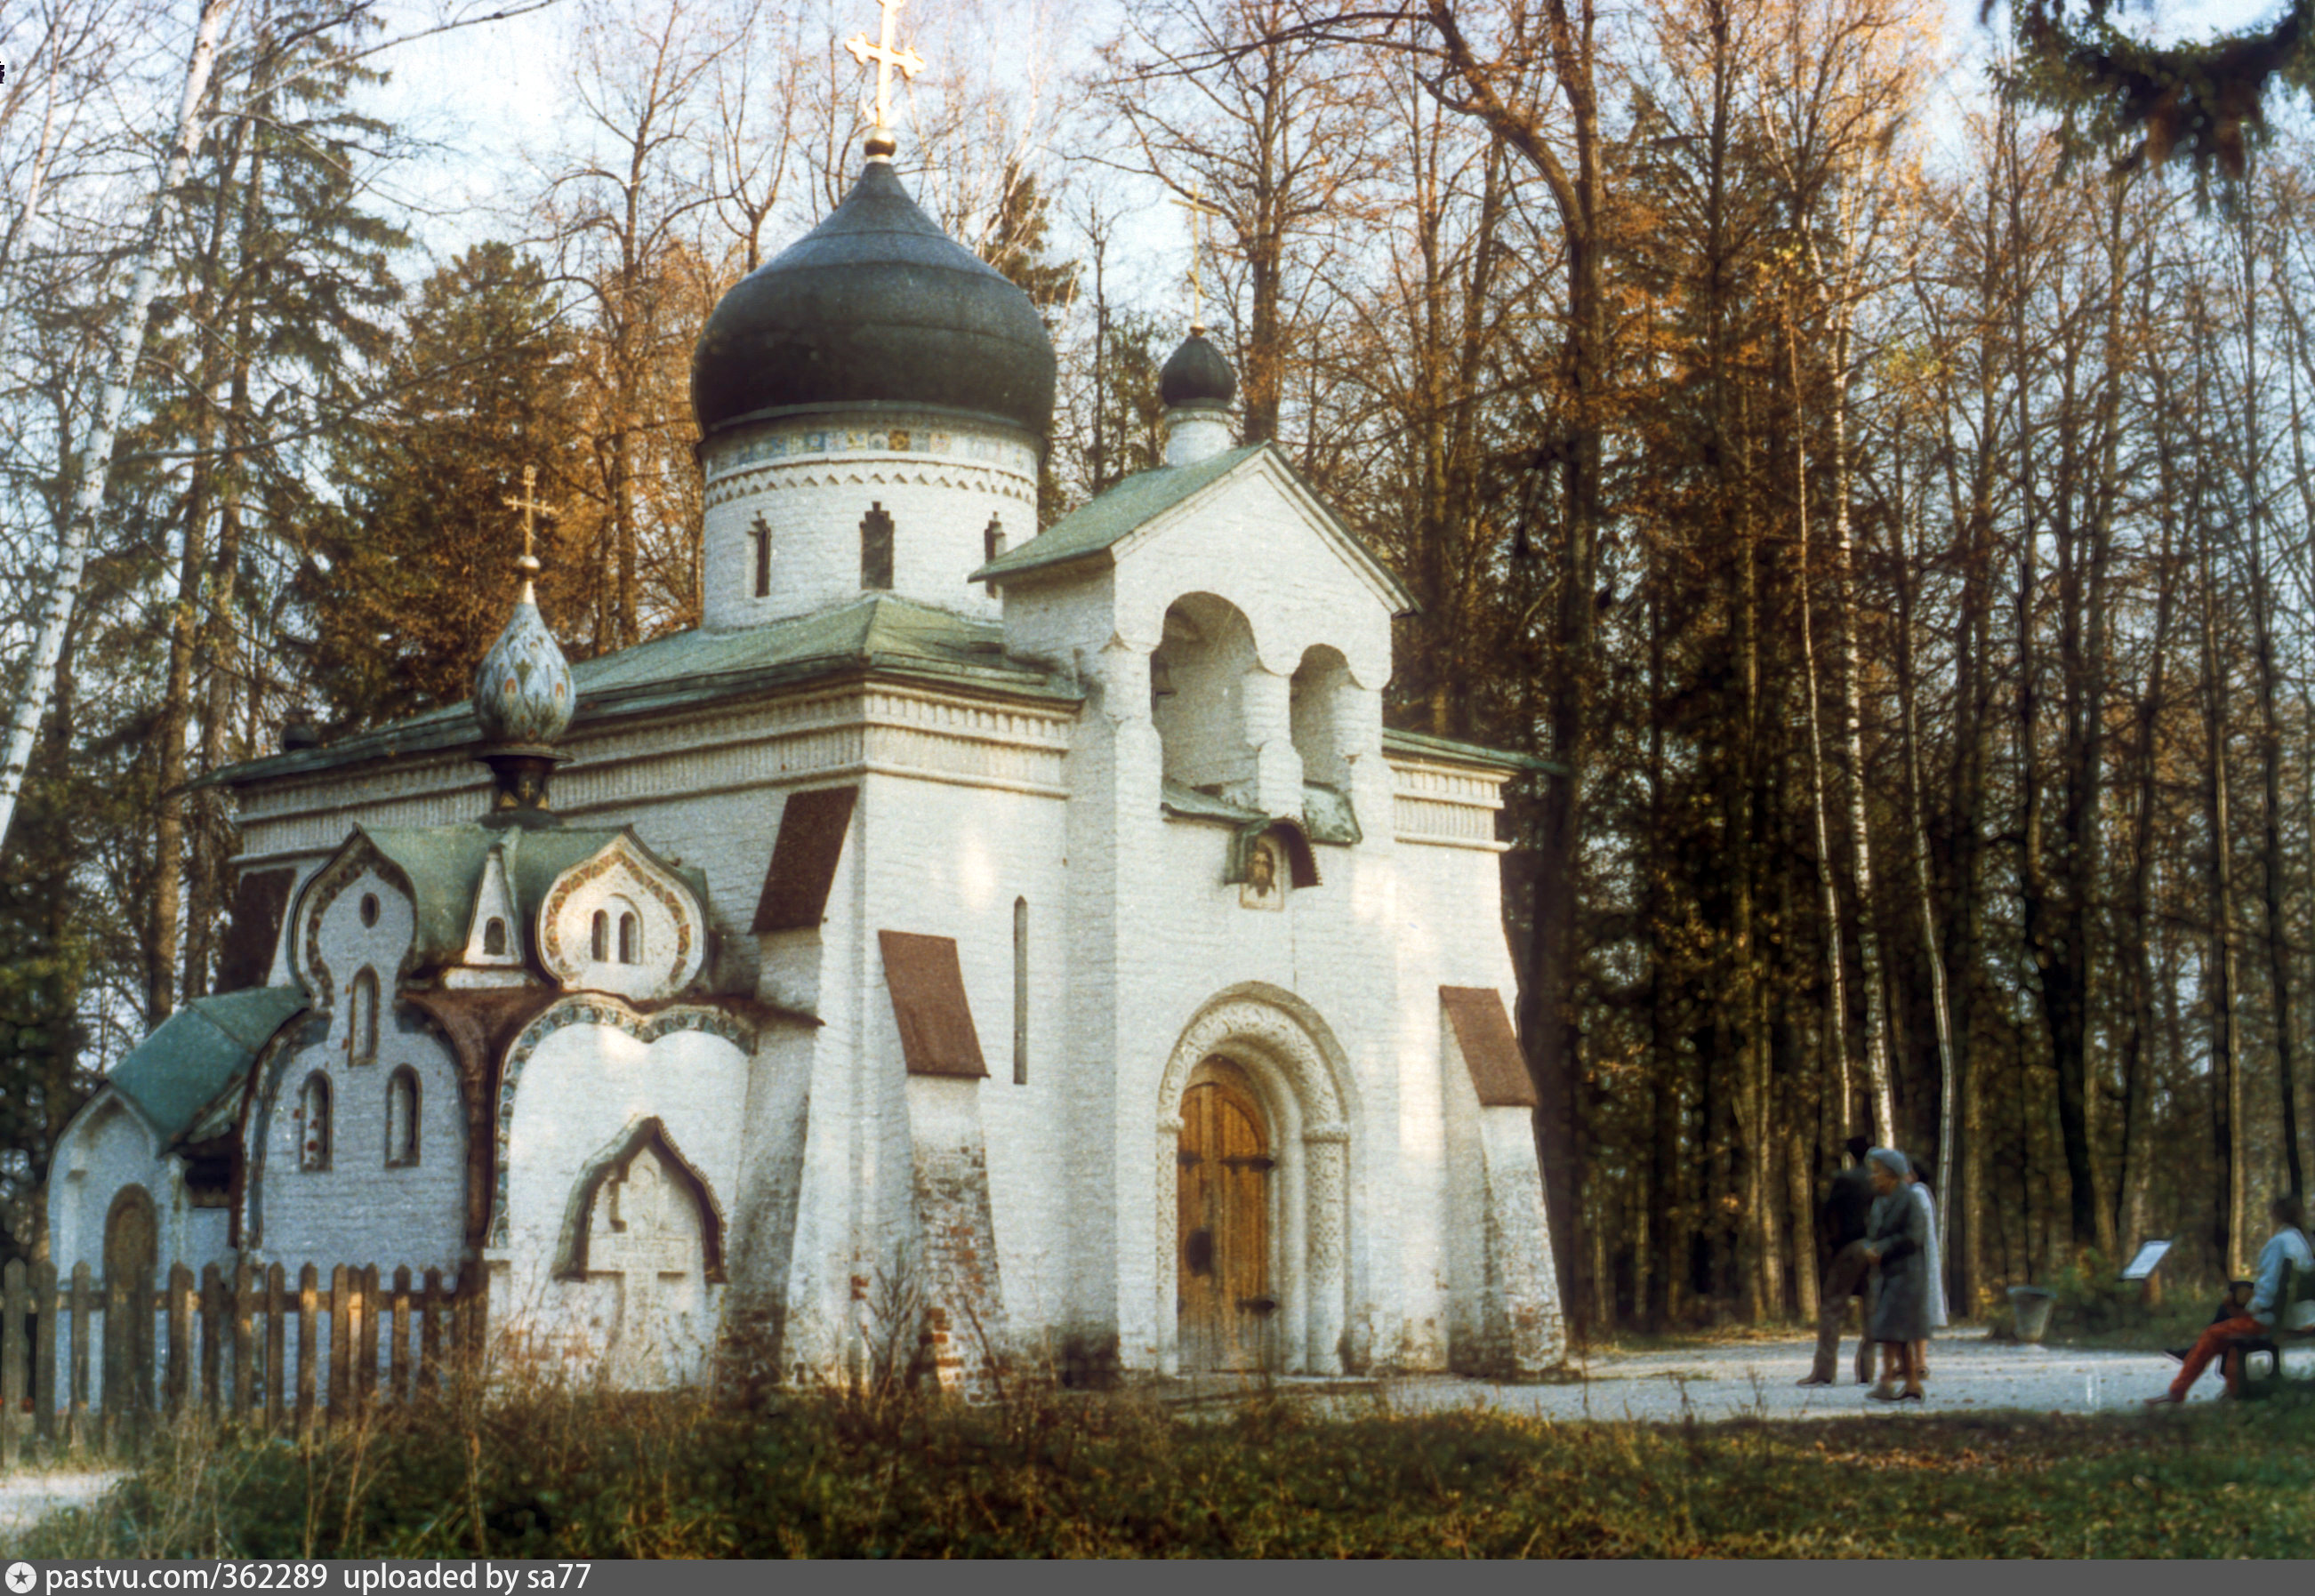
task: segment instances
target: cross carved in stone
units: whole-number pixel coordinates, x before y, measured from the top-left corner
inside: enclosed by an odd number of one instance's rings
[[[896,67],[910,81],[926,65],[911,48],[895,49],[895,15],[906,0],[878,0],[883,13],[881,43],[871,44],[865,34],[856,35],[845,46],[864,66],[873,62],[878,66],[876,96],[871,113],[876,133],[886,134],[890,126],[890,86],[891,71]]]
[[[697,1273],[701,1258],[696,1210],[688,1195],[670,1180],[656,1150],[647,1146],[604,1191],[601,1218],[589,1242],[588,1272],[594,1276],[615,1276],[620,1281],[618,1317],[611,1349],[614,1356],[628,1366],[630,1376],[647,1379],[660,1365],[664,1349],[652,1345],[652,1337],[669,1329],[658,1309],[662,1286]]]

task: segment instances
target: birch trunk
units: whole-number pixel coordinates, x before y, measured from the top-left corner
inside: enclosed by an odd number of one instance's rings
[[[1828,1044],[1835,1056],[1838,1096],[1837,1128],[1845,1133],[1854,1109],[1854,1095],[1846,1038],[1846,992],[1840,912],[1830,845],[1810,578],[1806,447],[1799,419],[1803,401],[1797,328],[1787,326],[1793,401],[1796,538],[1804,676],[1809,737],[1811,793],[1824,935],[1827,990],[1826,1012]],[[1876,1139],[1881,1141],[1881,1126],[1876,1125]]]
[[[108,489],[111,456],[131,388],[160,275],[164,229],[173,196],[182,184],[202,135],[201,106],[208,94],[218,40],[232,0],[204,0],[187,69],[175,137],[149,210],[128,299],[113,340],[107,376],[80,464],[79,479],[66,517],[57,568],[30,660],[23,687],[0,754],[0,847],[5,843],[77,598],[90,541]]]

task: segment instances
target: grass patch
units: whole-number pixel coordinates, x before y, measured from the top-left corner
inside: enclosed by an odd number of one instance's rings
[[[936,1403],[869,1408],[827,1396],[720,1407],[700,1397],[550,1394],[382,1415],[306,1446],[188,1424],[163,1432],[139,1470],[93,1509],[55,1514],[10,1548],[22,1556],[2297,1556],[2314,1552],[2315,1405],[2299,1402],[2079,1418],[2007,1414],[1703,1424],[1548,1422],[1486,1410],[1397,1414],[1381,1401],[1351,1413],[1255,1395],[1219,1414],[1188,1414],[1136,1396],[1038,1395],[978,1410]]]

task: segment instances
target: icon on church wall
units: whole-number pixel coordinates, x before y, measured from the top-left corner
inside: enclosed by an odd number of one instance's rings
[[[1246,878],[1241,884],[1240,901],[1242,907],[1261,909],[1280,909],[1283,907],[1282,866],[1276,843],[1269,837],[1255,839],[1246,857]]]

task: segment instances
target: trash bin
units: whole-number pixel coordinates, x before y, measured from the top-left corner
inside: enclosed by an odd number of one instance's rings
[[[2054,1303],[2054,1293],[2047,1289],[2030,1286],[2016,1286],[2008,1289],[2017,1335],[2021,1342],[2035,1343],[2041,1342],[2047,1330]]]

